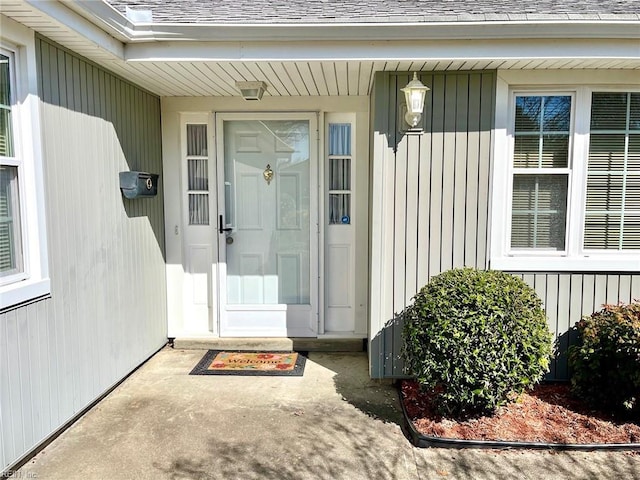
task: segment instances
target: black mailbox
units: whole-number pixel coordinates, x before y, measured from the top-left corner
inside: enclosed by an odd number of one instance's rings
[[[131,171],[127,172],[120,172],[119,175],[121,191],[125,197],[131,199],[141,197],[152,197],[157,195],[157,184],[159,175],[145,172]]]

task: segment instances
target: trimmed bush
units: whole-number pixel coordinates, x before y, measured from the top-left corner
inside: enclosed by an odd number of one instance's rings
[[[418,381],[423,390],[434,392],[441,415],[458,417],[491,413],[508,400],[511,393],[519,393],[539,382],[547,371],[552,348],[551,337],[541,302],[535,291],[519,278],[499,271],[482,271],[467,268],[450,270],[434,277],[414,298],[412,304],[401,313],[404,320],[403,334],[404,346],[403,353],[408,373]]]
[[[571,380],[573,392],[593,406],[628,416],[640,417],[640,302],[627,305],[607,305],[601,310],[585,317],[576,324],[578,343],[569,348],[569,364],[572,376]]]

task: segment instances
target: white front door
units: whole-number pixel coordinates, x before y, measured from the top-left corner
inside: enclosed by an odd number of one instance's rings
[[[316,117],[312,114],[217,114],[216,124],[218,180],[218,210],[220,310],[220,336],[246,337],[267,336],[309,337],[317,334],[318,267],[317,170],[317,136]]]

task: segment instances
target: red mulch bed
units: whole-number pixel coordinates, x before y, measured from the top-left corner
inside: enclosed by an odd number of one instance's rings
[[[493,440],[571,444],[634,443],[640,443],[640,426],[638,422],[618,421],[610,416],[591,410],[571,395],[569,385],[565,384],[540,384],[531,391],[524,393],[515,401],[498,409],[495,415],[462,420],[443,418],[435,413],[433,406],[433,396],[420,391],[418,384],[413,381],[403,381],[401,387],[402,399],[408,415],[417,430],[424,435],[443,438],[475,440]]]

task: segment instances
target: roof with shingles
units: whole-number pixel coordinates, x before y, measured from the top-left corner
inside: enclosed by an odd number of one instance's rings
[[[640,20],[640,0],[391,0],[269,0],[263,1],[244,0],[104,0],[125,16],[127,6],[134,10],[151,10],[154,23],[202,24],[206,23],[231,24],[378,23],[482,22],[493,21],[497,22],[524,21],[540,22],[549,21],[603,21]]]

